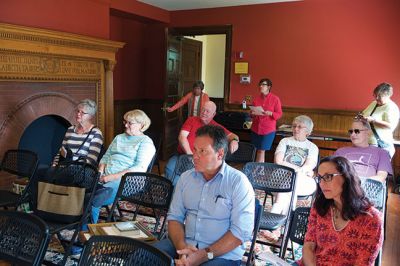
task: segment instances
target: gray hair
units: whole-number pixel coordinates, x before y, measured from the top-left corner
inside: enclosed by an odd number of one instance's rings
[[[369,122],[365,119],[354,118],[353,121],[353,122],[357,122],[361,123],[363,127],[369,130],[371,130],[371,127]]]
[[[145,112],[139,109],[135,109],[135,110],[128,111],[128,112],[124,114],[124,117],[125,121],[136,122],[141,124],[142,126],[140,130],[142,132],[146,131],[150,126],[151,125],[151,121],[149,117],[147,116]]]
[[[83,100],[82,100],[78,103],[77,108],[81,107],[85,109],[85,112],[92,116],[95,116],[97,109],[97,105],[95,101],[89,99],[85,99]]]
[[[305,125],[308,131],[308,134],[311,134],[314,125],[312,120],[309,116],[303,115],[301,115],[294,118],[292,123],[296,122],[301,123]]]
[[[393,88],[391,84],[385,82],[380,84],[374,89],[374,94],[377,96],[386,96],[391,97],[393,94]]]

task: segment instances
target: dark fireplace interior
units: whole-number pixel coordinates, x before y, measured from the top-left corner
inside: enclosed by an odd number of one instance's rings
[[[23,133],[18,146],[19,149],[25,149],[33,151],[38,155],[40,161],[38,171],[47,168],[51,163],[53,159],[61,145],[64,136],[67,129],[70,125],[70,123],[62,117],[57,115],[47,115],[39,117],[29,124]]]

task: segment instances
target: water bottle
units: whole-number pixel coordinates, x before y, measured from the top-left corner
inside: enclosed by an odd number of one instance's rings
[[[246,100],[243,100],[242,103],[242,109],[247,109],[247,104]]]

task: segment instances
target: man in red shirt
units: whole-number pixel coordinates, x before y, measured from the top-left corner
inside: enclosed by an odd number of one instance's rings
[[[195,136],[197,129],[205,125],[214,125],[222,127],[227,135],[229,143],[229,150],[231,153],[235,152],[238,148],[239,137],[235,134],[231,132],[213,120],[213,119],[216,114],[216,106],[214,102],[208,101],[203,106],[199,117],[189,117],[185,122],[182,127],[178,137],[179,144],[178,147],[178,154],[171,157],[168,162],[165,170],[167,178],[174,181],[174,185],[178,181],[179,177],[172,177],[179,154],[193,154],[193,148]]]

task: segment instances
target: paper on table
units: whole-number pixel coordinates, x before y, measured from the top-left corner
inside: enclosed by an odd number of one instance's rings
[[[250,106],[250,108],[254,113],[259,115],[263,114],[264,110],[261,106]]]
[[[262,260],[274,264],[272,265],[281,266],[289,266],[291,265],[279,257],[269,252],[262,252],[258,254],[258,258]]]

